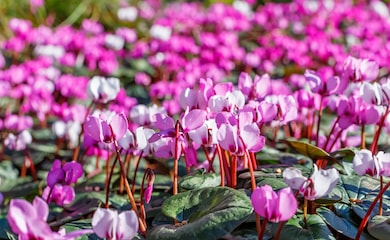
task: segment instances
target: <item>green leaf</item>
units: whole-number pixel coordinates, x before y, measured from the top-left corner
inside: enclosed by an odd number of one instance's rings
[[[329,226],[340,234],[350,238],[354,239],[357,233],[359,225],[361,220],[355,217],[349,206],[345,204],[336,204],[334,205],[336,213],[327,208],[322,207],[316,210],[317,212],[324,220]],[[367,233],[363,232],[360,239],[364,240],[365,239],[372,239]]]
[[[389,216],[385,216],[375,215],[368,224],[367,229],[370,234],[376,238],[380,240],[385,240],[389,239],[390,233],[390,218]]]
[[[79,230],[92,229],[91,223],[91,219],[82,219],[84,220],[80,220],[71,222],[65,224],[60,228],[64,228],[66,231],[66,233],[68,233]],[[96,240],[100,239],[99,237],[94,234],[87,234],[76,238],[79,240]]]
[[[209,173],[199,172],[194,175],[189,175],[184,177],[180,180],[178,184],[181,191],[184,191],[197,189],[207,187],[215,187],[220,185],[221,183],[220,179],[220,175],[216,173]]]
[[[292,148],[299,153],[308,157],[314,161],[320,159],[324,160],[328,160],[332,162],[336,162],[338,161],[329,154],[327,152],[320,148],[305,142],[289,140],[284,140],[285,144],[286,143]]]
[[[368,194],[372,192],[377,191],[379,190],[380,184],[379,180],[375,179],[371,177],[363,176],[352,175],[348,176],[344,175],[341,175],[341,181],[343,186],[347,193],[349,198],[354,201],[357,200],[361,200]]]
[[[1,184],[0,187],[0,192],[2,192],[5,198],[14,198],[25,197],[30,194],[34,193],[38,191],[39,182],[33,182],[32,178],[30,176],[26,176],[28,177],[13,179],[4,179]]]
[[[162,211],[165,215],[183,222],[182,225],[177,226],[171,225],[163,225],[153,228],[148,234],[147,239],[171,240],[178,239],[217,239],[225,235],[233,230],[248,218],[253,211],[250,200],[244,192],[229,188],[223,187],[215,187],[211,188],[203,188],[180,193],[167,199],[163,204]]]
[[[279,239],[284,240],[282,239],[288,240],[292,239],[307,240],[320,240],[336,239],[320,216],[316,215],[307,215],[306,224],[304,223],[302,214],[297,216],[287,221],[281,231]],[[274,236],[278,228],[279,224],[273,224],[272,229]]]

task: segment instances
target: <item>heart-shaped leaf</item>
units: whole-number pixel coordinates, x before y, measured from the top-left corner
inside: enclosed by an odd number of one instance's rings
[[[355,215],[351,211],[350,206],[343,204],[334,204],[335,212],[334,212],[327,208],[322,207],[316,210],[317,212],[324,220],[330,227],[339,233],[349,238],[355,238],[361,220]],[[372,239],[367,233],[363,232],[360,239],[368,239],[366,240]]]
[[[184,191],[196,189],[207,187],[215,187],[220,185],[221,183],[220,175],[216,173],[210,173],[198,172],[197,174],[193,175],[189,175],[184,177],[180,180],[178,184],[181,191]]]
[[[153,228],[148,234],[147,239],[171,240],[176,239],[217,239],[229,233],[246,220],[253,210],[250,200],[244,192],[229,188],[223,187],[215,187],[211,188],[203,188],[180,193],[167,199],[163,204],[162,211],[165,215],[178,220],[183,223],[177,226],[171,225],[163,225]]]
[[[367,229],[370,234],[376,238],[380,240],[385,240],[389,239],[390,233],[390,217],[388,216],[383,216],[377,215],[373,217],[368,224]]]
[[[283,240],[298,239],[302,240],[325,239],[336,239],[331,232],[321,217],[317,215],[307,215],[306,224],[304,223],[302,215],[298,215],[294,217],[287,221],[281,231],[279,239]],[[277,230],[280,223],[278,224],[272,224],[272,230],[274,236]]]

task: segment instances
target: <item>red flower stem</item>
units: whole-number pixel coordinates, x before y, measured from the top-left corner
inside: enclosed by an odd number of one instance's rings
[[[254,171],[253,167],[252,162],[250,159],[249,152],[246,150],[245,151],[245,156],[247,159],[250,173],[251,183],[252,192],[256,189],[257,185],[256,184],[256,180],[254,175]],[[263,239],[259,237],[261,236],[262,237],[260,233],[262,232],[262,230],[260,222],[260,216],[256,213],[255,212],[256,222],[256,229],[258,234],[258,238],[261,239]],[[244,141],[243,143],[244,145],[244,149],[246,149],[245,145]]]
[[[361,129],[361,143],[360,147],[361,149],[365,149],[366,148],[365,143],[365,126],[366,125],[362,124]]]
[[[231,178],[232,176],[231,183],[231,187],[235,189],[237,186],[237,155],[234,154],[232,157],[231,168],[230,167],[231,173]]]
[[[228,151],[224,150],[223,153],[225,153],[221,156],[223,156],[222,160],[223,158],[224,163],[223,165],[228,186],[231,186],[231,178],[230,169],[231,165],[229,161],[228,162],[229,156]]]
[[[225,178],[224,169],[223,165],[224,165],[222,157],[222,153],[221,148],[219,144],[217,144],[216,147],[217,147],[217,151],[219,159],[220,171],[221,181],[221,185],[222,187],[225,186]]]
[[[262,225],[260,233],[258,235],[258,240],[262,240],[264,235],[267,223],[267,219],[265,217],[262,222]]]
[[[120,153],[117,141],[116,141],[114,132],[111,125],[109,125],[113,138],[113,142],[115,147],[116,153],[120,167],[120,172],[123,177],[124,177],[125,183],[125,188],[132,208],[135,212],[139,221],[139,229],[141,233],[145,236],[146,232],[146,226],[140,217],[140,216],[135,200],[130,188],[127,178],[126,172],[122,162]]]
[[[256,170],[257,170],[257,165],[256,156],[254,152],[250,152],[250,158],[252,162],[253,169]]]
[[[133,195],[135,192],[136,178],[139,166],[139,164],[143,154],[143,151],[141,151],[137,160],[133,176],[132,183],[132,187],[131,191]]]
[[[111,167],[110,173],[106,182],[105,181],[106,193],[106,197],[105,208],[109,208],[109,198],[110,186],[114,170],[116,164],[118,160],[118,156],[117,156],[114,161],[114,162]]]
[[[333,134],[335,130],[336,126],[338,123],[340,119],[340,117],[339,115],[333,124],[331,130],[328,135],[327,139],[324,145],[324,148],[322,149],[326,150],[329,143],[330,139]]]
[[[327,152],[331,151],[331,150],[334,146],[339,138],[340,138],[343,131],[344,130],[340,130],[337,134],[336,137],[332,143],[332,144],[329,149],[325,149],[325,151],[329,151]]]
[[[215,170],[213,168],[213,163],[214,157],[212,158],[210,158],[209,153],[205,146],[206,145],[202,145],[202,148],[205,154],[206,158],[209,163],[209,168],[208,166],[207,172],[215,172]],[[215,157],[215,153],[214,151],[214,155]]]
[[[383,212],[383,197],[380,197],[379,202],[379,208],[378,215],[382,216]],[[383,188],[383,176],[380,176],[380,190],[384,189]]]
[[[382,116],[379,123],[378,128],[374,136],[374,138],[370,149],[373,154],[375,154],[377,151],[377,147],[381,131],[384,125],[384,123],[389,113],[390,108],[390,105],[387,105],[386,108],[385,112]]]
[[[323,113],[323,98],[321,95],[320,105],[317,121],[316,139],[316,146],[318,146],[319,140],[320,127],[322,115]]]
[[[355,235],[355,240],[359,240],[362,233],[367,223],[370,216],[370,215],[379,199],[381,199],[384,193],[390,186],[390,182],[388,182],[380,191],[370,206],[366,213],[365,217],[363,218],[358,230],[356,237]]]
[[[312,113],[312,115],[308,114],[310,123],[307,128],[307,137],[309,141],[310,144],[312,140],[312,139],[314,124],[316,113],[315,109]]]
[[[127,151],[125,157],[125,161],[124,165],[126,170],[126,173],[129,173],[129,167],[131,156]],[[120,179],[119,193],[122,194],[124,189],[124,180],[122,176]]]
[[[83,135],[84,131],[84,123],[86,122],[87,118],[89,115],[93,106],[94,102],[92,101],[89,106],[88,105],[87,111],[84,117],[84,120],[82,124],[81,130],[78,136],[78,140],[77,143],[78,143],[73,153],[73,157],[72,159],[77,162],[78,160],[79,150],[80,152],[81,136]]]
[[[29,165],[33,179],[35,180],[33,181],[38,181],[37,175],[36,173],[35,166],[30,154],[29,153],[27,149],[24,150],[25,156],[25,162],[26,168],[28,164]]]
[[[179,153],[179,121],[177,121],[175,125],[175,145],[174,160],[174,164],[173,183],[173,195],[176,195],[178,192],[178,163],[180,154]]]
[[[144,204],[144,185],[146,176],[149,174],[150,168],[146,169],[148,170],[145,170],[142,181],[140,189],[140,214],[141,218],[143,221],[146,226],[146,214]]]
[[[304,200],[303,213],[304,219],[303,219],[305,224],[306,226],[307,213],[308,205],[308,201],[305,197]]]
[[[274,238],[274,240],[278,240],[279,237],[281,233],[281,231],[283,228],[286,222],[287,221],[282,221],[284,222],[280,222],[278,226],[278,228],[276,234]]]
[[[106,181],[105,185],[109,184],[108,183],[108,181],[110,173],[110,163],[111,155],[107,150],[107,156],[105,169],[106,171]]]

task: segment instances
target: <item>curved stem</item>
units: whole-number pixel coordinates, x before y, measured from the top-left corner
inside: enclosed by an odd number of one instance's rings
[[[135,192],[135,190],[136,178],[139,166],[139,164],[143,154],[143,151],[141,151],[139,155],[138,160],[137,160],[134,172],[132,182],[132,187],[131,191],[133,195]]]
[[[132,208],[135,212],[139,221],[139,229],[144,236],[146,233],[146,226],[142,220],[141,220],[140,216],[134,197],[132,193],[128,182],[127,177],[123,163],[121,159],[120,150],[119,152],[118,142],[116,141],[114,132],[111,125],[109,125],[113,138],[113,142],[115,147],[116,153],[120,167],[120,172],[123,177],[124,177],[125,183],[125,187],[129,200],[130,204]]]
[[[390,182],[388,182],[380,191],[372,203],[367,211],[367,212],[364,218],[363,218],[358,230],[356,237],[355,235],[355,240],[359,240],[362,233],[368,221],[370,215],[379,199],[383,197],[382,196],[387,189],[388,188],[390,187]]]
[[[281,231],[283,228],[286,222],[287,221],[282,221],[284,222],[280,222],[278,226],[278,228],[276,234],[274,238],[274,240],[278,240],[279,237],[281,233]]]
[[[105,184],[106,184],[106,199],[105,208],[109,208],[109,199],[110,185],[114,170],[116,164],[118,159],[118,156],[117,156],[114,161],[113,165],[111,166],[111,170],[108,178]]]
[[[262,240],[265,232],[267,221],[266,217],[265,219],[264,217],[262,224],[261,230],[259,234],[258,235],[258,240]]]
[[[389,113],[390,107],[390,105],[387,105],[386,108],[385,112],[382,116],[379,123],[377,131],[375,133],[374,138],[372,142],[371,148],[370,149],[373,154],[376,153],[380,134],[383,127],[386,119]]]
[[[221,181],[221,185],[222,187],[225,186],[225,178],[224,169],[223,165],[224,165],[222,157],[222,152],[221,148],[219,144],[217,144],[217,150],[219,159],[220,171]]]
[[[323,148],[324,149],[326,150],[329,143],[331,137],[335,130],[336,126],[338,123],[340,119],[340,116],[338,116],[334,123],[333,124],[333,125],[330,132],[329,133],[329,134]]]
[[[231,183],[231,187],[235,189],[237,186],[237,156],[235,153],[232,157],[231,168],[230,167],[231,171],[231,176],[232,178]],[[249,159],[248,159],[249,161],[251,160]]]
[[[361,143],[360,147],[361,149],[365,149],[366,148],[365,143],[365,126],[366,125],[362,124],[361,129]]]
[[[323,99],[324,99],[321,95],[320,106],[318,116],[317,123],[316,138],[316,146],[318,146],[319,141],[319,137],[320,127],[321,121],[323,110]]]
[[[175,144],[174,161],[174,165],[173,184],[173,195],[176,195],[178,192],[178,163],[180,154],[179,151],[180,151],[179,146],[179,121],[177,121],[175,125]]]

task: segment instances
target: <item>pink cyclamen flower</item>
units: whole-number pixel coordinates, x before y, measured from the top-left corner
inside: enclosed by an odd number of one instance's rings
[[[285,221],[291,218],[295,214],[297,210],[298,204],[294,195],[290,187],[279,190],[277,193],[269,185],[265,185],[254,190],[251,196],[252,205],[256,213],[262,217],[266,218],[268,221],[275,222]]]
[[[27,145],[31,143],[32,141],[32,137],[29,131],[25,130],[23,131],[17,135],[12,134],[14,133],[9,133],[5,140],[4,139],[4,143],[9,149],[18,151],[26,149]]]
[[[73,183],[76,183],[78,179],[82,176],[83,172],[83,170],[81,164],[76,162],[71,162],[65,163],[62,167],[61,165],[61,161],[57,159],[54,162],[51,169],[48,174],[47,179],[47,184],[49,187],[53,187],[54,185],[58,183],[62,184],[69,185]]]
[[[57,204],[58,206],[62,206],[65,204],[69,204],[73,201],[75,197],[75,193],[73,187],[65,185],[64,185],[57,184],[52,187],[47,186],[44,190],[43,193],[42,198],[48,202],[49,203],[53,202]]]
[[[293,189],[299,189],[299,191],[306,199],[310,200],[314,200],[320,198],[329,194],[334,188],[338,182],[339,178],[339,174],[337,170],[333,168],[325,170],[323,169],[318,170],[317,165],[314,165],[313,171],[312,175],[308,178],[303,176],[300,170],[292,167],[288,168],[283,171],[283,177],[286,183]]]
[[[385,176],[390,176],[390,153],[385,153],[382,151],[378,152],[375,156],[370,150],[363,149],[357,152],[356,151],[353,161],[353,169],[358,175],[362,175],[367,174],[374,177]]]
[[[119,114],[115,113],[110,114],[108,117],[102,114],[98,117],[92,115],[88,117],[85,123],[85,133],[92,137],[95,141],[107,143],[111,143],[115,140],[121,139],[125,134],[128,128],[128,122],[126,117],[123,112]]]
[[[50,228],[47,222],[46,223],[49,213],[49,208],[46,202],[42,199],[36,196],[32,204],[25,200],[19,199],[13,199],[11,200],[7,217],[8,222],[13,232],[18,235],[18,239],[33,239],[50,240],[54,239],[59,240],[69,240],[85,234],[92,233],[92,230],[85,230],[77,231],[66,234],[63,233],[63,231],[57,232],[53,232]]]
[[[103,103],[106,103],[116,98],[120,90],[120,82],[118,78],[107,78],[99,76],[94,76],[90,81],[88,84],[88,93],[93,99],[95,101]]]
[[[132,239],[137,233],[139,226],[138,220],[137,216],[135,212],[131,210],[122,212],[118,214],[118,212],[110,209],[98,208],[95,212],[91,223],[94,231],[96,235],[102,238],[106,238],[112,240]]]

